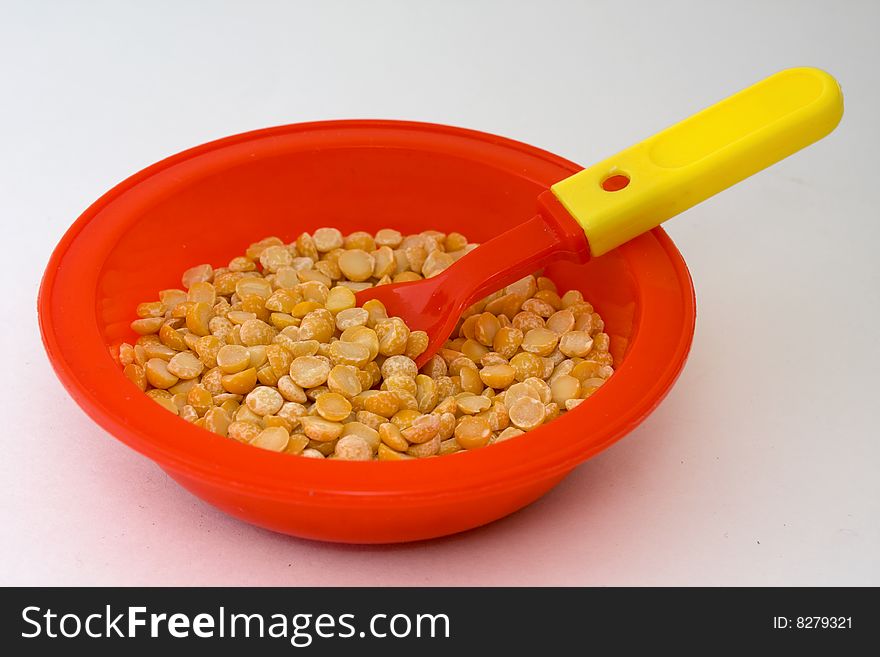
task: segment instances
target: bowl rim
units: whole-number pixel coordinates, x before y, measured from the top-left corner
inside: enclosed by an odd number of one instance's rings
[[[634,263],[649,262],[670,270],[660,282],[635,279],[638,286],[651,285],[651,295],[638,288],[636,327],[626,358],[610,380],[584,404],[534,431],[488,448],[433,459],[362,463],[296,458],[255,449],[180,421],[135,389],[112,358],[98,324],[97,279],[122,227],[104,212],[124,196],[185,166],[196,172],[228,162],[241,148],[278,147],[279,138],[311,138],[342,144],[385,138],[395,143],[429,145],[431,149],[460,148],[514,167],[523,176],[522,161],[529,160],[537,169],[558,170],[561,178],[582,169],[579,165],[531,145],[488,133],[440,124],[379,119],[348,119],[290,124],[236,134],[190,148],[147,167],[119,183],[88,207],[64,234],[49,259],[38,293],[38,318],[43,343],[53,369],[72,398],[98,424],[115,437],[172,472],[245,494],[283,499],[301,498],[311,504],[347,504],[353,496],[391,505],[406,500],[482,495],[562,475],[630,432],[660,404],[681,372],[693,339],[696,310],[693,284],[684,259],[665,232],[660,227],[618,248],[619,255]],[[100,221],[108,223],[103,248],[73,250],[83,233]],[[62,282],[69,292],[74,281],[81,296],[78,305],[96,312],[63,312]],[[664,311],[671,302],[682,308],[674,323]]]

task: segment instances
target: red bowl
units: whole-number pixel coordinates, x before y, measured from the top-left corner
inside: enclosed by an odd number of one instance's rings
[[[141,393],[123,375],[110,351],[122,341],[134,341],[129,325],[137,303],[155,298],[159,289],[179,286],[182,270],[205,261],[220,266],[258,239],[271,234],[290,242],[300,233],[328,224],[346,232],[394,227],[405,233],[428,229],[457,230],[478,243],[534,214],[538,193],[581,168],[545,151],[493,135],[445,126],[409,122],[352,120],[297,124],[245,133],[198,146],[148,167],[110,190],[83,213],[59,242],[44,273],[38,305],[42,338],[54,370],[75,401],[107,432],[155,461],[185,488],[231,515],[267,528],[306,538],[355,543],[401,542],[440,536],[479,526],[514,512],[545,494],[574,468],[636,427],[662,400],[681,371],[692,341],[695,315],[694,290],[683,258],[660,228],[582,266],[559,262],[546,270],[562,289],[579,288],[605,319],[617,371],[607,384],[586,402],[547,425],[499,445],[453,456],[402,462],[317,461],[253,449],[177,419]]]

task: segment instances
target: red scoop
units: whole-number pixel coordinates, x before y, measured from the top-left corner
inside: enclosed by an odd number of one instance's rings
[[[440,348],[452,332],[462,312],[476,301],[501,288],[541,269],[551,261],[563,259],[586,262],[590,254],[584,232],[549,189],[538,197],[539,211],[534,217],[484,243],[438,274],[425,280],[370,288],[357,294],[358,306],[371,299],[379,299],[385,306],[389,315],[402,317],[411,330],[425,330],[429,337],[428,348],[415,360],[420,368]]]

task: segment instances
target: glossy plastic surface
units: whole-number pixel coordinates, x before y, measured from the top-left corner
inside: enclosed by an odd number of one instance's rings
[[[518,220],[534,217],[536,197],[553,183],[573,174],[580,167],[539,149],[491,135],[437,125],[383,121],[338,121],[284,126],[234,136],[191,149],[152,166],[118,185],[86,210],[60,241],[47,267],[39,297],[40,328],[51,363],[72,397],[103,429],[155,461],[187,489],[234,516],[277,531],[322,540],[368,543],[416,540],[453,533],[484,524],[519,509],[548,491],[579,463],[607,447],[639,424],[660,403],[681,370],[692,340],[694,320],[693,290],[684,261],[659,228],[588,264],[554,263],[546,271],[561,287],[581,289],[606,320],[618,372],[590,400],[546,426],[500,445],[447,457],[401,462],[324,462],[276,454],[242,445],[190,425],[159,407],[130,384],[109,354],[121,341],[134,339],[129,327],[137,302],[153,298],[159,289],[178,286],[181,271],[200,261],[223,265],[255,239],[270,234],[292,241],[301,231],[332,224],[345,231],[393,226],[407,233],[432,228],[460,231],[483,243]]]
[[[816,68],[793,68],[779,72],[611,157],[553,185],[552,190],[570,213],[584,228],[593,255],[600,255],[824,137],[836,127],[843,113],[843,96],[839,85],[832,76]]]

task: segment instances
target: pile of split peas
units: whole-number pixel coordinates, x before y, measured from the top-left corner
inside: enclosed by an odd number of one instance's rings
[[[417,280],[435,275],[475,247],[462,234],[431,231],[405,236],[393,229],[344,235],[336,228],[321,228],[288,244],[276,237],[263,238],[220,269],[202,263],[182,275],[182,289],[162,289],[156,301],[141,303],[131,327],[139,339],[119,346],[118,358],[128,379],[160,405],[185,420],[223,436],[268,450],[314,458],[399,460],[450,454],[507,440],[550,421],[589,398],[614,372],[603,320],[576,289],[560,295],[552,280],[530,275],[476,303],[463,314],[453,337],[419,370],[414,359],[426,349],[428,337],[423,331],[411,331],[399,317],[389,317],[383,305],[374,299],[357,308],[355,292],[376,285]]]

